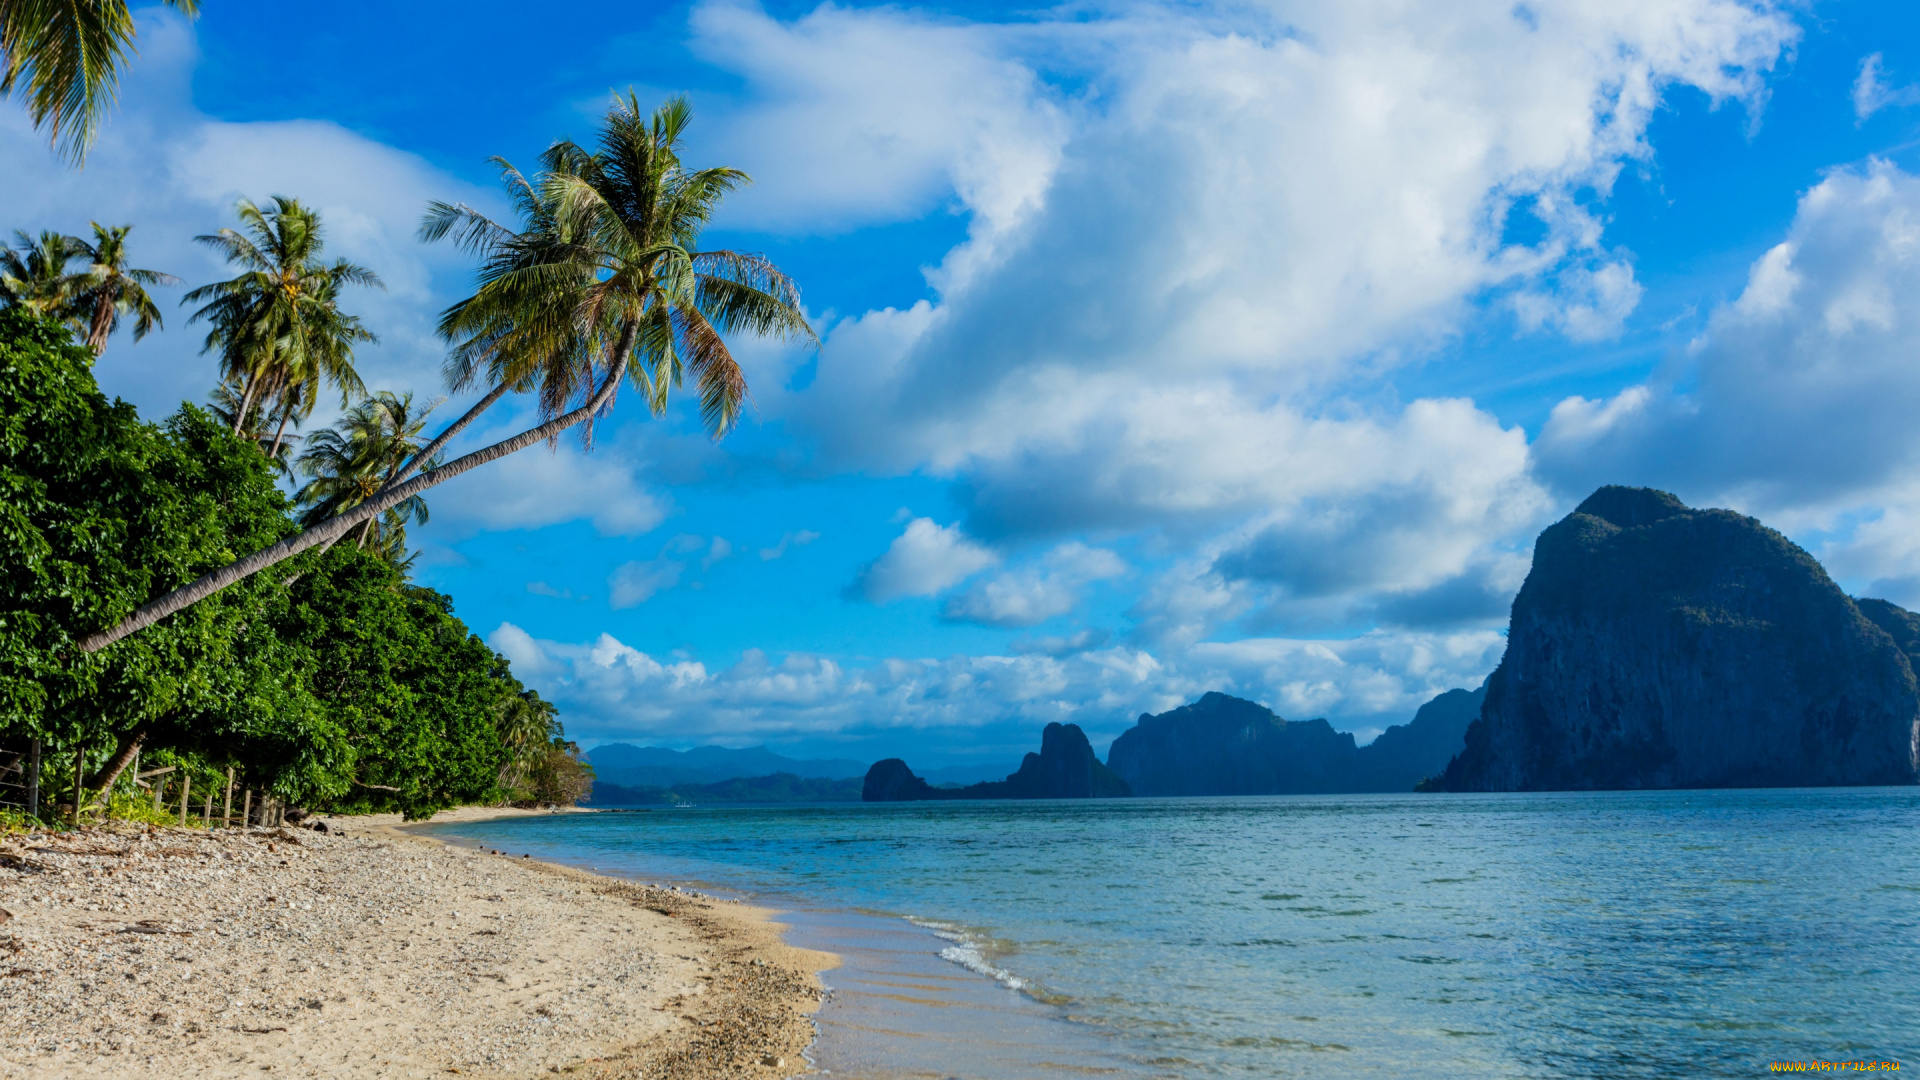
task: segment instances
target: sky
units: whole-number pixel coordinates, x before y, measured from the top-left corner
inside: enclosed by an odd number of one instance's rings
[[[688,163],[739,166],[756,181],[724,206],[705,245],[765,252],[799,281],[820,349],[736,340],[754,398],[743,426],[715,444],[683,402],[656,419],[628,395],[584,446],[537,447],[433,490],[416,574],[550,699],[581,743],[762,745],[804,757],[904,756],[916,766],[1015,763],[1048,721],[1079,723],[1099,750],[1136,719],[1218,689],[1370,738],[1446,688],[1477,686],[1501,659],[1506,614],[1539,532],[1603,483],[1646,485],[1757,516],[1810,549],[1848,592],[1920,606],[1920,65],[1920,9],[1909,3],[1664,0],[1083,3],[1037,6],[583,2],[544,22],[501,2],[236,6],[214,0],[194,23],[146,9],[120,107],[83,171],[65,166],[12,102],[0,104],[0,227],[83,233],[88,220],[133,224],[133,261],[199,285],[231,274],[192,237],[230,224],[236,199],[294,195],[323,211],[331,253],[371,266],[386,283],[344,303],[381,337],[357,355],[369,386],[444,398],[434,317],[473,285],[470,261],[414,232],[428,200],[462,201],[505,217],[493,156],[528,167],[555,138],[589,139],[615,93],[693,102]],[[179,289],[160,290],[167,329],[138,343],[117,336],[97,367],[102,387],[158,419],[216,381]],[[465,445],[517,430],[533,411],[510,400]]]

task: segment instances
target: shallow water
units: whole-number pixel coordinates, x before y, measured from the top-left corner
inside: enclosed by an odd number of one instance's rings
[[[1473,1075],[1500,1077],[1754,1075],[1774,1060],[1889,1060],[1920,1069],[1920,790],[1907,788],[1461,796],[1382,795],[1070,802],[946,803],[722,808],[530,818],[433,827],[498,847],[652,881],[697,881],[736,890],[793,913],[793,940],[848,955],[848,967],[824,976],[837,995],[821,1014],[820,1064],[841,1076],[1078,1077],[1101,1074],[1184,1077]]]

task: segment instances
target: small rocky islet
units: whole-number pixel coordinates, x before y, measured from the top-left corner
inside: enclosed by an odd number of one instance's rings
[[[1405,791],[1495,791],[1891,785],[1920,783],[1920,616],[1885,600],[1848,597],[1808,552],[1755,519],[1724,509],[1692,509],[1667,492],[1609,485],[1540,535],[1529,574],[1514,602],[1505,657],[1481,688],[1448,690],[1362,748],[1323,719],[1289,722],[1259,704],[1216,692],[1159,715],[1143,715],[1113,742],[1103,766],[1076,725],[1048,724],[1041,749],[1005,780],[956,789],[931,786],[899,758],[877,762],[864,779],[864,801],[1362,793]]]

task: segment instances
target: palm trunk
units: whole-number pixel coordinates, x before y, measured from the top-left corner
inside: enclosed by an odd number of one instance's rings
[[[464,456],[403,483],[388,488],[354,508],[269,547],[234,562],[147,603],[112,628],[89,636],[79,643],[83,652],[93,653],[266,568],[311,548],[345,535],[347,531],[411,497],[470,470],[556,436],[591,417],[610,402],[626,369],[638,327],[629,323],[616,347],[615,359],[601,388],[585,405],[510,438]]]
[[[504,382],[492,390],[423,449],[414,455],[381,489],[382,494],[392,490],[394,486],[404,481],[437,453],[459,432],[500,399],[510,387]]]
[[[272,448],[268,455],[270,460],[278,462],[278,453],[282,443],[284,431],[289,421],[292,406],[289,404],[283,409],[276,429]]]
[[[98,788],[102,797],[106,794],[118,777],[135,758],[149,731],[149,726],[143,725],[127,735],[116,752],[103,767],[101,773],[96,776],[93,786]]]
[[[89,347],[96,357],[103,355],[112,327],[112,317],[114,305],[110,297],[103,294],[96,303],[87,342]]]
[[[242,399],[234,419],[233,435],[239,436],[244,432],[247,418],[251,410],[260,381],[258,377],[249,375],[246,380]]]

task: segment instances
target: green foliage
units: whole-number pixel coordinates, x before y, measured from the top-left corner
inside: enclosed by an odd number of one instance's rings
[[[91,786],[115,750],[143,737],[141,767],[175,764],[193,775],[192,814],[203,805],[198,792],[222,789],[230,766],[247,785],[295,805],[346,810],[399,810],[415,818],[456,803],[505,800],[502,779],[517,760],[530,797],[562,802],[576,779],[551,708],[513,679],[506,662],[454,616],[450,598],[406,583],[399,569],[374,549],[347,544],[307,552],[272,574],[255,575],[90,656],[74,646],[79,637],[118,620],[149,599],[296,529],[270,463],[253,443],[191,404],[161,425],[143,423],[128,404],[107,401],[93,383],[90,354],[64,327],[17,308],[0,311],[0,739],[45,739],[42,776],[43,819],[72,798],[75,753],[84,750],[84,780]],[[141,802],[128,771],[108,799],[115,813]],[[542,728],[537,746],[502,720],[532,710]]]
[[[521,787],[512,793],[514,805],[533,806],[572,806],[585,799],[593,788],[593,768],[581,759],[577,745],[556,736],[532,755]]]
[[[44,129],[74,163],[81,163],[98,130],[99,123],[116,96],[119,71],[132,47],[137,30],[125,0],[8,0],[0,5],[0,95],[21,89],[34,127]],[[199,0],[162,0],[168,6],[190,17],[197,14]]]

